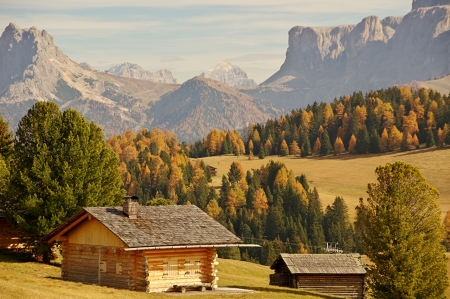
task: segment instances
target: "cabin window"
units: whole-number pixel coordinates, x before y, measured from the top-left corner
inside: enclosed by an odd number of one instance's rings
[[[99,272],[105,273],[107,272],[106,268],[107,270],[107,266],[106,261],[100,261],[99,268]]]
[[[171,260],[163,262],[163,277],[173,277],[178,276],[178,261],[176,260]]]
[[[196,275],[200,274],[200,260],[185,260],[185,265],[184,263],[185,269],[185,275]]]
[[[116,263],[116,274],[122,274],[122,263]]]

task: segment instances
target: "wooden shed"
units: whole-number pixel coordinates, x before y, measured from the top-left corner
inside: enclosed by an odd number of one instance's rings
[[[84,209],[46,237],[44,241],[51,244],[57,241],[62,243],[62,279],[90,284],[147,292],[162,292],[195,288],[203,290],[217,288],[217,247],[238,246],[258,246],[245,244],[237,237],[197,207],[193,205],[177,206],[141,206],[129,199],[125,202],[123,207],[92,207]]]
[[[270,268],[275,270],[275,274],[270,275],[270,285],[286,286],[294,288],[301,288],[307,290],[350,298],[365,298],[365,277],[366,271],[362,260],[359,254],[288,254],[282,253],[275,261]]]
[[[206,167],[208,167],[212,176],[217,176],[217,168],[209,165]]]
[[[14,249],[18,248],[23,247],[23,245],[20,241],[19,235],[19,231],[12,229],[10,224],[7,219],[4,215],[0,214],[0,248],[5,249]]]

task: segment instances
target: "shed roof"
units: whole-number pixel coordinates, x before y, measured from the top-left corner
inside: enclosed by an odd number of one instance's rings
[[[291,274],[365,274],[366,272],[363,262],[359,254],[289,254],[283,253],[275,260],[270,269],[275,269],[284,262]]]
[[[130,218],[123,214],[122,206],[114,207],[93,207],[85,208],[79,213],[67,221],[43,239],[48,242],[55,240],[56,235],[62,235],[66,233],[65,229],[85,215],[89,214],[100,222],[121,240],[130,248],[155,247],[178,246],[239,244],[243,242],[232,233],[196,206],[192,205],[171,205],[167,206],[139,206],[139,216],[135,219]]]

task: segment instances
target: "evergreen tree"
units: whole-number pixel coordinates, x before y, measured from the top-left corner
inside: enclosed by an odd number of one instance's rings
[[[312,192],[309,193],[309,200],[307,220],[307,228],[308,236],[313,252],[320,252],[322,247],[324,247],[325,243],[325,238],[323,229],[322,225],[323,221],[323,212],[321,203],[318,192],[315,187]]]
[[[426,143],[426,147],[432,147],[436,145],[434,135],[434,133],[432,129],[431,129],[427,131]]]
[[[325,129],[321,135],[321,138],[320,155],[324,156],[329,155],[332,151],[333,147],[332,147],[328,133],[329,132]]]
[[[304,143],[302,145],[301,152],[301,156],[304,157],[311,156],[311,148],[309,138],[307,134],[304,140]]]
[[[355,149],[356,153],[360,154],[364,154],[368,152],[369,151],[370,141],[369,135],[367,130],[365,126],[358,130],[358,133],[356,138],[356,142]]]
[[[4,121],[0,114],[0,154],[3,158],[7,166],[8,166],[12,158],[14,153],[13,144],[14,140],[13,139],[13,135],[11,131],[9,131],[8,123]]]
[[[324,216],[324,228],[326,240],[328,242],[337,242],[339,247],[343,249],[345,253],[346,252],[351,252],[355,249],[354,234],[353,228],[350,222],[348,212],[348,208],[343,198],[341,197],[336,197],[334,202],[333,202],[332,206],[327,206],[326,212]]]
[[[436,201],[439,196],[439,192],[428,184],[416,167],[402,162],[397,162],[380,166],[376,170],[378,183],[369,184],[368,189],[369,198],[365,201],[361,200],[357,210],[356,228],[361,248],[373,264],[368,265],[369,285],[373,298],[446,298],[445,294],[448,284],[446,272],[446,265],[445,248],[440,244],[443,236],[443,227],[441,223],[441,213]]]
[[[20,121],[18,126],[14,148],[16,157],[12,164],[12,183],[8,198],[1,201],[5,212],[14,222],[26,236],[32,245],[76,213],[83,207],[92,206],[110,206],[120,204],[124,195],[123,184],[120,176],[117,156],[105,143],[101,129],[93,123],[88,123],[77,111],[69,109],[62,113],[54,102],[37,102]],[[45,262],[49,262],[50,254],[50,248],[46,244],[39,246],[33,247],[37,254],[42,254]]]
[[[375,130],[374,129],[370,135],[369,152],[372,153],[379,153],[380,151],[380,137],[377,131]]]

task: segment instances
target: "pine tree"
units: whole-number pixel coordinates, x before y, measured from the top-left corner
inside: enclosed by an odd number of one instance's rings
[[[446,272],[446,260],[444,247],[440,244],[443,234],[443,229],[440,216],[441,213],[436,201],[439,196],[439,192],[428,184],[416,167],[402,162],[397,162],[380,166],[376,170],[378,183],[369,184],[368,189],[369,198],[365,201],[361,199],[360,204],[357,208],[357,216],[356,227],[361,248],[373,264],[368,265],[369,285],[373,298],[445,298],[445,294],[448,284]]]
[[[369,135],[365,126],[358,130],[358,133],[356,138],[356,142],[355,149],[356,153],[360,154],[364,154],[368,152],[370,144],[370,140]]]
[[[330,154],[332,151],[333,147],[332,147],[328,133],[329,132],[325,129],[321,135],[321,142],[320,153],[322,156],[326,156]]]
[[[307,135],[304,142],[302,145],[301,151],[301,155],[302,157],[311,156],[311,148],[309,138]]]
[[[93,123],[89,123],[76,111],[69,109],[62,113],[54,102],[37,102],[19,122],[14,149],[16,157],[12,164],[12,183],[8,198],[2,202],[2,207],[13,206],[5,211],[11,219],[15,222],[31,243],[40,239],[76,213],[83,207],[92,206],[110,206],[121,203],[123,195],[122,182],[120,175],[117,156],[105,143],[101,129]],[[34,248],[37,254],[43,254],[44,261],[48,262],[50,257],[50,249],[46,244]],[[11,201],[16,204],[10,206]]]
[[[431,129],[427,131],[426,143],[426,147],[432,147],[436,145],[434,135],[434,133],[432,129]]]
[[[372,153],[379,153],[380,151],[380,137],[377,131],[375,130],[374,129],[370,135],[369,152]]]
[[[9,166],[9,162],[10,162],[13,156],[14,152],[13,146],[14,138],[12,133],[9,129],[8,123],[4,121],[0,114],[0,154],[3,158],[7,166]]]
[[[313,150],[313,154],[318,156],[319,154],[320,156],[321,143],[319,138],[318,136],[315,142]]]
[[[337,242],[340,248],[341,248],[346,252],[353,252],[355,248],[354,233],[352,225],[349,218],[347,205],[342,197],[336,197],[332,205],[333,206],[327,206],[325,215],[324,216],[324,230],[327,243],[328,242]]]

